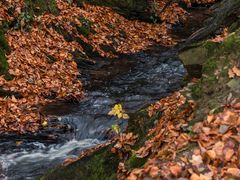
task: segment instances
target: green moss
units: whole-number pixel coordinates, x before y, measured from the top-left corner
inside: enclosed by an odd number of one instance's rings
[[[49,180],[53,179],[64,180],[72,179],[77,180],[85,179],[92,180],[112,180],[116,179],[116,172],[118,165],[119,161],[117,157],[113,154],[109,152],[111,148],[111,146],[106,147],[100,150],[94,154],[88,157],[83,158],[81,161],[78,161],[66,167],[61,166],[51,170],[48,173],[45,177],[39,178],[42,180]]]
[[[64,29],[64,27],[60,24],[56,26],[57,25],[52,24],[51,26],[60,34],[64,37],[65,40],[69,42],[74,41],[78,42],[81,46],[86,54],[86,55],[90,57],[99,56],[99,54],[97,52],[93,51],[93,47],[89,44],[85,42],[80,38],[79,37],[75,37],[74,34],[69,33],[68,31]],[[72,24],[74,27],[75,25],[79,32],[80,33],[84,32],[86,37],[91,30],[90,26],[91,22],[86,20],[86,22],[89,22],[89,31],[86,29],[78,27],[75,23],[72,23]],[[83,54],[78,58],[82,59],[81,58]],[[84,54],[83,58],[87,57]],[[88,26],[87,24],[86,26]]]
[[[229,68],[233,67],[234,63],[236,65],[240,57],[240,30],[238,30],[233,33],[227,38],[223,42],[215,43],[207,41],[208,42],[203,43],[203,46],[208,49],[208,58],[204,59],[203,68],[203,77],[194,85],[190,84],[188,88],[191,89],[186,93],[190,93],[192,98],[196,100],[198,106],[195,112],[194,119],[189,123],[192,125],[197,122],[202,121],[206,117],[207,113],[215,113],[221,111],[223,103],[230,93],[235,97],[240,97],[239,88],[234,88],[230,86],[235,86],[235,83],[231,84],[234,80],[239,78],[231,79],[229,78],[228,73]]]
[[[147,160],[146,156],[145,158],[137,158],[135,154],[134,154],[127,160],[126,165],[129,166],[127,167],[131,169],[134,168],[138,168],[142,167],[146,162]]]
[[[208,51],[208,56],[214,55],[215,52],[217,48],[218,44],[215,43],[210,41],[205,41],[202,46],[206,48]]]
[[[200,98],[202,94],[202,90],[201,86],[200,86],[197,84],[191,87],[191,94],[194,99],[196,99]]]
[[[0,73],[1,75],[6,74],[6,73],[8,69],[8,65],[5,55],[5,51],[4,51],[0,49]]]
[[[78,32],[80,32],[83,36],[88,37],[91,32],[91,30],[92,22],[85,18],[86,17],[81,16],[79,19],[82,24],[83,25],[79,27],[78,25],[77,28]]]
[[[111,153],[111,149],[113,145],[104,148],[96,152],[92,155],[84,158],[66,167],[60,166],[53,169],[48,172],[45,176],[40,179],[43,180],[47,180],[56,179],[60,180],[77,179],[81,179],[86,178],[90,180],[109,180],[116,179],[116,174],[118,165],[120,161],[115,154]],[[160,112],[150,119],[149,119],[145,106],[130,117],[132,118],[128,120],[129,124],[126,132],[132,132],[139,135],[138,140],[132,149],[137,149],[143,145],[148,138],[146,136],[150,127],[151,129],[154,125],[154,121],[158,119],[160,115]],[[143,166],[147,159],[148,158],[137,158],[134,154],[130,154],[130,156],[126,163],[129,168],[139,167]]]
[[[203,73],[209,74],[213,74],[215,70],[217,67],[217,62],[218,60],[214,57],[212,57],[208,59],[203,65]]]
[[[3,30],[2,30],[0,26],[0,48],[6,52],[6,53],[10,52],[10,47],[9,47],[6,39],[5,39]]]
[[[239,49],[240,45],[240,36],[237,34],[239,33],[229,36],[222,44],[221,43],[222,49],[226,52],[231,52],[237,50],[235,49]]]
[[[2,29],[1,28],[0,26],[0,73],[1,75],[5,75],[5,77],[8,73],[8,65],[7,60],[5,54],[11,51],[10,50],[10,49],[6,40],[4,36],[4,33]]]
[[[58,33],[62,35],[67,42],[70,42],[74,40],[74,37],[67,31],[63,28],[63,26],[59,24],[60,25],[55,26],[57,25],[52,25],[52,26]]]

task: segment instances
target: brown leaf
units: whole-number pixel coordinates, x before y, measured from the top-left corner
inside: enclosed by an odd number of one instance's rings
[[[216,158],[216,154],[214,150],[208,150],[206,153],[211,160],[214,160]]]
[[[228,174],[234,176],[235,177],[239,177],[240,179],[240,169],[236,168],[228,168],[227,171]]]
[[[214,143],[213,150],[213,152],[214,150],[217,156],[222,156],[223,154],[224,143],[220,141],[218,142],[215,144]]]
[[[177,165],[174,165],[169,167],[172,174],[176,177],[177,177],[181,174],[182,170],[181,166]]]
[[[231,68],[230,70],[229,68],[228,73],[229,78],[234,78],[235,76],[235,74]]]
[[[234,154],[234,150],[229,148],[226,149],[224,155],[225,153],[225,159],[226,161],[230,161],[232,157]]]
[[[240,69],[235,66],[232,68],[233,73],[237,76],[240,77]]]
[[[200,155],[192,155],[192,159],[190,161],[192,165],[197,166],[203,163],[202,156]]]

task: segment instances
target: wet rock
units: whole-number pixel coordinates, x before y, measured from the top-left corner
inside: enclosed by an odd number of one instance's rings
[[[180,58],[184,65],[187,70],[189,77],[200,78],[201,78],[202,74],[202,65],[207,58],[208,52],[208,50],[202,46],[199,47],[191,48],[182,52],[179,54],[179,58]]]
[[[207,58],[208,50],[205,48],[201,46],[199,47],[197,47],[189,49],[184,51],[179,54],[179,57],[182,61],[184,65],[196,65],[194,64],[202,65],[206,59]]]

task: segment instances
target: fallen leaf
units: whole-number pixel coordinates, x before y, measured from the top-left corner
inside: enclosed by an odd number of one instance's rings
[[[231,68],[230,70],[229,68],[228,73],[229,78],[234,78],[235,76],[235,74]]]
[[[236,168],[228,168],[227,171],[227,173],[233,176],[238,177],[240,178],[240,169]]]
[[[171,166],[169,167],[172,174],[176,177],[177,177],[181,174],[182,170],[181,166],[177,165],[173,165],[175,166]]]
[[[46,121],[45,120],[42,124],[43,127],[47,127],[48,126],[48,122]]]
[[[211,150],[208,150],[206,153],[212,161],[213,160],[216,158],[216,154],[215,151]]]
[[[192,159],[189,161],[193,164],[191,165],[197,166],[203,163],[202,156],[200,155],[192,155]]]
[[[237,76],[240,77],[240,69],[235,66],[232,68],[233,73]]]
[[[230,148],[228,148],[226,149],[224,155],[225,153],[225,159],[226,161],[230,161],[232,157],[234,154],[234,150]]]

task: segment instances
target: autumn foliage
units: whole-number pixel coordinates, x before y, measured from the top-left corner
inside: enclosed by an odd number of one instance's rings
[[[184,178],[195,180],[204,180],[217,179],[220,177],[224,179],[231,178],[240,178],[239,159],[239,142],[240,108],[240,104],[239,99],[229,98],[228,102],[225,106],[223,111],[217,114],[211,114],[202,122],[196,123],[192,128],[191,133],[187,133],[184,130],[192,119],[194,110],[196,106],[194,101],[189,101],[179,93],[174,94],[155,103],[148,108],[149,115],[150,117],[159,110],[163,113],[154,128],[150,130],[148,134],[149,140],[146,141],[144,145],[137,150],[131,148],[137,140],[137,136],[133,134],[129,134],[122,136],[114,147],[114,153],[117,153],[122,160],[119,164],[118,171],[118,179],[126,179],[130,180],[141,179],[161,179]],[[129,156],[129,152],[135,154],[136,157],[141,159],[147,157],[147,161],[142,168],[137,168],[129,169],[125,164],[124,156]],[[118,154],[121,152],[125,152],[125,154]],[[121,146],[121,150],[116,148]]]
[[[105,57],[112,57],[116,55],[112,52],[105,51],[102,47],[107,46],[114,48],[117,53],[134,53],[138,51],[143,50],[156,43],[167,46],[174,44],[168,32],[172,24],[178,21],[185,16],[185,11],[176,4],[170,5],[164,12],[160,13],[162,23],[152,24],[135,20],[131,21],[121,16],[108,7],[99,7],[86,4],[81,8],[75,4],[62,0],[57,0],[56,4],[59,11],[58,15],[48,13],[38,16],[31,17],[31,22],[25,11],[26,7],[25,1],[21,0],[6,0],[0,2],[0,20],[2,25],[13,22],[17,23],[14,28],[9,28],[5,34],[7,40],[11,49],[11,53],[7,55],[9,67],[9,72],[13,79],[7,82],[2,75],[0,83],[3,89],[20,93],[24,98],[18,99],[14,96],[0,98],[1,103],[0,107],[1,113],[0,132],[18,132],[22,133],[31,132],[35,132],[40,128],[42,123],[47,119],[38,113],[39,105],[43,105],[56,99],[75,99],[80,100],[83,96],[82,84],[77,78],[79,74],[76,63],[74,61],[73,52],[79,51],[87,57],[88,55],[85,51],[85,47],[84,43],[91,46],[92,50]],[[86,21],[89,23],[90,29],[84,33],[78,28],[84,28]],[[163,7],[166,1],[160,1],[159,8]],[[66,40],[66,35],[72,37]]]

